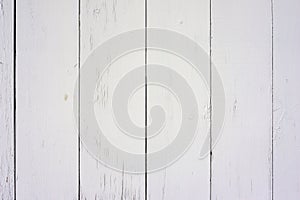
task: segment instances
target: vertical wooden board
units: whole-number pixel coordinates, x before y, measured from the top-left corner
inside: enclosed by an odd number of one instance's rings
[[[136,0],[131,1],[87,0],[81,0],[81,14],[80,18],[81,28],[80,44],[81,43],[80,55],[82,74],[85,67],[85,62],[94,51],[96,49],[109,39],[132,30],[140,29],[144,29],[144,1]],[[88,145],[81,141],[80,156],[80,175],[81,199],[135,199],[137,200],[144,199],[144,173],[136,174],[128,173],[113,169],[91,152]],[[115,127],[107,127],[101,119],[110,119],[112,115],[110,104],[114,92],[112,82],[117,83],[121,78],[120,73],[126,73],[127,68],[131,66],[136,67],[136,60],[144,62],[144,54],[142,49],[142,53],[138,54],[137,57],[124,56],[126,62],[123,60],[119,61],[119,65],[111,66],[103,74],[98,71],[97,85],[94,93],[95,117],[100,128],[106,127],[108,129],[102,129],[105,137],[110,138],[114,137],[118,131],[115,124],[106,123]],[[137,103],[140,106],[134,105],[129,108],[129,112],[138,113],[144,113],[144,96],[141,97]],[[82,100],[80,100],[81,104],[80,127],[81,136],[83,137],[85,131],[90,129],[84,125],[86,118],[82,115],[83,109]],[[81,77],[80,90],[82,99],[86,89],[84,81]],[[126,145],[127,141],[117,137],[116,142]],[[113,63],[111,56],[109,55],[103,60],[108,60]],[[114,157],[108,149],[107,155]],[[122,160],[122,158],[116,157],[111,159]],[[142,119],[142,127],[144,126]],[[140,141],[142,145],[144,141]],[[142,154],[144,149],[142,147]],[[119,46],[114,47],[119,48]]]
[[[272,76],[271,57],[271,5],[269,1],[252,0],[234,1],[236,0],[222,1],[214,0],[212,3],[212,60],[220,74],[224,85],[226,97],[226,108],[227,116],[224,125],[221,138],[213,151],[212,164],[212,199],[271,199],[272,161],[271,156],[272,144],[271,146],[272,128],[271,109],[272,105],[271,80]],[[212,116],[212,123],[214,123],[214,116]],[[213,80],[216,74],[212,74]]]
[[[300,195],[300,172],[299,174],[300,163],[299,159],[300,153],[299,127],[300,117],[300,95],[299,66],[300,62],[299,57],[300,46],[299,48],[300,41],[299,37],[300,33],[300,15],[299,17],[300,2],[294,0],[286,1],[276,0],[274,3],[274,54],[273,58],[274,60],[274,114],[274,161],[273,165],[274,169],[274,199],[299,199]]]
[[[78,157],[77,136],[76,127],[74,122],[74,118],[72,98],[77,72],[77,52],[78,38],[77,15],[78,11],[77,6],[77,2],[72,0],[60,1],[56,1],[23,0],[17,2],[17,124],[17,199],[77,199],[78,172],[77,155]]]
[[[209,134],[209,81],[205,81],[203,77],[195,69],[202,67],[207,73],[202,75],[208,78],[209,74],[209,1],[205,0],[167,0],[163,1],[157,0],[150,0],[148,4],[147,16],[148,30],[147,64],[148,78],[147,88],[148,92],[147,102],[148,118],[148,126],[151,127],[151,123],[158,121],[152,113],[157,105],[164,109],[166,124],[156,137],[150,137],[152,133],[148,127],[148,170],[148,199],[209,199],[210,182],[209,181],[209,173],[210,173],[208,152],[201,158],[201,151],[206,138]],[[183,82],[195,95],[195,99],[198,104],[199,129],[195,133],[195,137],[188,148],[171,163],[169,165],[163,164],[164,160],[168,160],[175,151],[168,153],[164,150],[173,145],[176,140],[178,143],[178,136],[182,126],[182,118],[185,117],[182,113],[182,109],[188,105],[179,96],[178,92],[185,87],[179,87],[177,91],[175,86],[178,82],[178,78],[175,74],[183,78]],[[153,65],[162,65],[157,69],[165,68],[169,72],[161,80],[170,80],[169,85],[165,85],[167,83],[156,82],[163,85],[156,85],[152,81],[157,79],[162,73],[152,73]],[[193,57],[198,48],[192,50],[197,43],[202,49],[206,59],[200,60],[202,66],[194,66],[190,63],[194,62],[189,56]],[[152,153],[156,151],[157,157],[162,156],[162,162],[159,170],[152,169],[152,165],[156,165],[155,155],[151,159]],[[169,48],[164,45],[175,35],[181,34],[183,38],[173,42],[174,46]],[[154,35],[151,28],[162,31],[162,34]],[[189,50],[185,51],[186,55],[180,55],[181,47]],[[185,42],[185,36],[189,40],[193,41],[191,46]],[[157,44],[158,48],[153,51],[152,42]],[[188,130],[183,130],[185,134],[194,133]],[[164,32],[165,29],[174,33]],[[192,121],[195,116],[190,116]],[[160,48],[168,52],[160,51]],[[171,53],[174,52],[179,55]]]
[[[14,148],[13,141],[14,137],[13,128],[13,63],[13,2],[9,0],[0,1],[0,69],[0,198],[3,199],[9,199],[9,200],[14,198]]]

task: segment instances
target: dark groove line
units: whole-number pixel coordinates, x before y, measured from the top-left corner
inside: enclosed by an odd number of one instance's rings
[[[274,198],[274,126],[274,113],[273,115],[274,107],[274,4],[273,6],[274,2],[275,1],[271,0],[271,77],[271,92],[272,90],[271,99],[271,107],[272,111],[271,116],[271,121],[272,125],[271,132],[271,172],[271,199],[273,200]]]
[[[81,129],[80,122],[81,124],[80,117],[80,92],[81,82],[80,78],[81,78],[80,74],[81,68],[81,58],[80,60],[81,54],[81,0],[78,0],[78,145],[77,143],[78,147],[78,200],[80,200],[81,194],[81,182],[80,177],[81,167],[81,152],[80,131],[80,127]]]
[[[145,200],[147,200],[147,191],[148,183],[147,185],[148,179],[147,168],[148,164],[147,155],[148,151],[147,130],[147,74],[148,76],[147,71],[147,41],[148,37],[147,32],[147,25],[148,27],[147,20],[147,0],[145,0],[145,36],[145,72]]]
[[[212,54],[212,0],[210,0],[209,3],[209,78],[209,90],[210,95],[209,100],[209,104],[210,120],[209,118],[210,123],[209,127],[210,133],[209,146],[210,150],[209,157],[209,179],[210,184],[209,191],[209,196],[210,200],[212,199],[212,108],[212,70],[211,68],[212,64],[211,60]]]
[[[14,156],[14,161],[13,159],[14,165],[14,200],[16,200],[16,193],[17,185],[16,187],[17,181],[17,172],[16,167],[17,169],[16,162],[16,156],[17,152],[16,143],[16,103],[17,100],[16,93],[16,57],[17,59],[16,50],[17,45],[16,42],[16,36],[17,34],[16,23],[17,18],[16,20],[17,13],[16,15],[17,8],[17,4],[16,0],[14,0],[13,10],[13,18],[14,16],[13,23],[13,39],[14,43],[13,44],[13,91],[14,95],[13,104],[13,121],[14,133],[13,142],[14,148],[13,146]]]

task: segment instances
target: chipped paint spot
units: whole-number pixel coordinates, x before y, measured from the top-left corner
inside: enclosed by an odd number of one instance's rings
[[[66,93],[64,96],[64,100],[67,101],[68,97],[68,95]]]
[[[236,112],[237,108],[237,104],[238,102],[236,98],[234,101],[233,108],[233,112]]]

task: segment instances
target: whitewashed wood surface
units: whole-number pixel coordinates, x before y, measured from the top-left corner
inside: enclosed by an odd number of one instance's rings
[[[300,1],[296,0],[146,0],[51,0],[0,0],[0,199],[93,199],[97,200],[124,199],[174,200],[182,199],[249,200],[300,200],[300,127],[300,68],[299,54],[300,50]],[[134,174],[114,170],[104,165],[92,156],[79,138],[81,129],[74,118],[73,97],[76,83],[81,67],[90,54],[102,43],[119,34],[146,27],[171,30],[187,36],[201,46],[215,65],[222,80],[225,92],[225,119],[220,138],[216,138],[211,125],[214,123],[214,116],[209,115],[209,108],[214,109],[214,105],[210,105],[209,96],[203,97],[200,116],[212,139],[218,141],[204,158],[198,158],[206,135],[198,135],[191,146],[182,157],[170,166],[154,172],[146,169],[144,173]],[[169,96],[162,96],[167,92],[154,89],[149,84],[147,91],[148,109],[158,101],[163,101],[176,118],[177,107]],[[130,107],[134,120],[143,120],[145,98],[142,94]],[[128,59],[120,64],[144,62],[144,54],[147,53],[147,63],[155,63],[159,57],[149,50],[136,55],[143,57]],[[111,70],[104,78],[105,94],[110,93],[109,82],[119,76],[118,71]],[[182,74],[188,81],[197,83],[192,70],[183,68]],[[202,85],[195,85],[201,98]],[[168,58],[159,61],[165,64],[172,63]],[[212,84],[217,74],[211,73]],[[176,128],[176,120],[170,123]],[[165,137],[161,142],[169,142]]]
[[[14,107],[13,102],[14,94],[13,90],[14,84],[13,59],[13,6],[14,6],[13,2],[9,0],[5,0],[0,2],[0,199],[13,199],[14,197],[14,129],[13,123],[14,119],[13,110]]]
[[[234,1],[213,1],[212,6],[212,59],[215,63],[223,79],[225,89],[228,117],[225,124],[220,142],[213,151],[212,168],[212,199],[272,199],[272,80],[271,31],[271,2],[258,0],[238,2]]]

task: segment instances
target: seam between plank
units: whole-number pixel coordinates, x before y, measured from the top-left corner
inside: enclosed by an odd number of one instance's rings
[[[271,113],[271,124],[272,122],[271,129],[271,171],[271,199],[273,200],[274,198],[274,112],[273,114],[274,108],[274,4],[273,6],[274,2],[275,1],[271,0],[271,77]]]
[[[14,43],[13,44],[13,97],[14,95],[13,104],[13,125],[14,129],[13,134],[13,142],[14,148],[13,146],[14,156],[14,161],[13,159],[14,165],[14,200],[18,199],[17,198],[16,196],[17,182],[17,175],[16,156],[17,152],[16,141],[16,118],[16,105],[17,101],[16,92],[16,69],[16,57],[17,59],[16,50],[17,45],[16,42],[16,36],[17,32],[16,25],[16,20],[17,13],[16,15],[17,7],[17,0],[14,0],[13,3],[14,4],[13,7],[13,39]]]
[[[147,172],[148,164],[147,156],[148,150],[147,131],[147,95],[147,59],[147,41],[148,37],[147,32],[147,25],[148,27],[147,20],[147,0],[145,0],[145,20],[145,56],[145,76],[145,200],[147,200],[148,192],[148,176]]]
[[[80,116],[80,97],[81,93],[80,92],[81,82],[81,78],[80,74],[81,70],[81,58],[80,60],[81,52],[81,0],[78,0],[78,112],[78,139],[77,137],[78,147],[78,200],[80,200],[81,194],[81,182],[80,178],[81,168],[81,149],[80,134],[80,130],[81,126],[80,125],[81,121]]]
[[[212,0],[209,0],[209,91],[210,96],[209,99],[209,107],[210,117],[209,122],[210,120],[209,127],[210,131],[209,132],[209,151],[210,149],[209,158],[209,181],[210,186],[209,189],[209,199],[211,200],[212,198],[212,108],[212,72],[211,67],[212,61],[211,63],[212,51]]]

